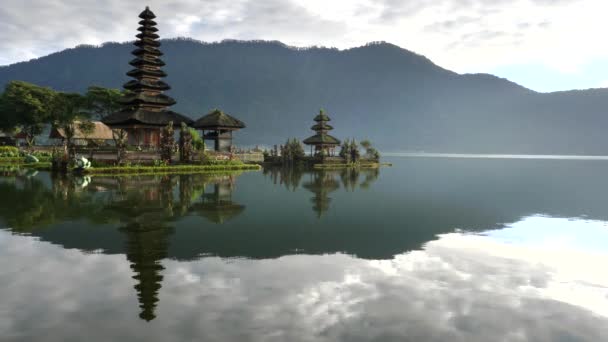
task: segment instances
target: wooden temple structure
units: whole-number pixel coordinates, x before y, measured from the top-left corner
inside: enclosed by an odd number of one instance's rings
[[[327,156],[331,156],[335,154],[335,148],[340,145],[341,141],[327,133],[334,128],[327,123],[331,120],[329,117],[322,109],[319,114],[313,120],[317,123],[310,128],[317,133],[316,134],[302,141],[305,144],[311,146],[311,155],[323,157]]]
[[[133,44],[137,47],[132,53],[135,57],[129,64],[135,68],[126,74],[134,79],[122,86],[129,92],[121,101],[124,107],[121,111],[111,114],[104,119],[103,123],[113,129],[122,129],[126,131],[128,136],[128,144],[145,147],[158,147],[160,142],[160,135],[162,128],[172,121],[175,127],[179,128],[182,122],[188,125],[192,124],[192,119],[167,109],[177,102],[162,92],[170,89],[169,85],[160,80],[167,75],[160,69],[166,64],[159,58],[164,54],[159,50],[160,44],[155,21],[156,15],[147,7],[139,16],[140,20],[136,42]]]
[[[216,109],[197,120],[192,126],[193,127],[202,131],[202,138],[205,140],[213,141],[213,149],[218,152],[230,152],[232,148],[233,132],[246,127],[245,123],[217,109]]]

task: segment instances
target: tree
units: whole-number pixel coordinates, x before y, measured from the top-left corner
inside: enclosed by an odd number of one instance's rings
[[[172,155],[175,148],[175,141],[174,134],[173,123],[172,121],[167,124],[161,132],[160,146],[161,150],[160,152],[161,156],[161,160],[168,164],[171,164]]]
[[[339,154],[340,157],[344,158],[346,163],[349,164],[351,160],[351,154],[349,148],[350,150],[350,143],[348,139],[345,139],[342,144],[341,147]]]
[[[84,111],[86,107],[86,98],[80,94],[74,93],[56,93],[53,98],[50,117],[54,128],[63,130],[64,134],[64,148],[70,159],[73,157],[73,139],[77,131],[83,129],[91,134],[94,129],[94,125],[89,120],[90,114]]]
[[[298,139],[292,138],[294,139],[288,139],[286,143],[282,148],[281,157],[284,163],[291,163],[301,161],[305,156],[304,148]]]
[[[127,131],[123,129],[113,129],[112,132],[114,142],[117,149],[117,163],[120,164],[122,163],[126,155],[127,135]]]
[[[102,120],[109,115],[120,110],[122,108],[121,99],[127,92],[116,89],[107,88],[96,86],[89,87],[85,96],[86,100],[86,108],[92,117]]]
[[[1,118],[0,125],[3,130],[12,130],[17,129],[25,134],[26,142],[30,147],[35,144],[35,137],[42,133],[45,123],[49,122],[51,118],[52,109],[56,92],[49,88],[42,87],[29,83],[21,81],[12,81],[6,87],[1,99],[0,114]]]
[[[358,145],[355,139],[352,139],[349,145],[348,151],[350,155],[350,159],[352,163],[356,163],[358,162],[360,158],[360,154],[359,150]]]
[[[371,141],[367,140],[363,140],[360,145],[366,150],[365,157],[370,160],[374,161],[378,161],[380,158],[380,154],[378,150],[372,147]]]
[[[190,130],[188,126],[183,122],[181,123],[179,143],[180,161],[184,163],[190,162],[192,158],[193,146],[193,138]]]
[[[204,141],[196,129],[192,128],[189,128],[190,134],[192,136],[192,140],[193,148],[198,151],[204,151],[205,147],[205,145]]]

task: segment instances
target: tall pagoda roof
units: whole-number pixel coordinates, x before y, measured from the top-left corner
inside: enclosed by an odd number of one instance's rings
[[[160,80],[167,74],[160,68],[166,64],[158,57],[164,54],[157,48],[161,45],[158,40],[159,36],[156,27],[157,23],[153,20],[157,16],[147,7],[139,16],[142,20],[138,21],[141,26],[137,30],[141,32],[135,36],[139,39],[133,44],[138,48],[131,53],[136,57],[128,63],[135,67],[126,74],[134,79],[122,85],[130,92],[123,97],[121,101],[124,107],[121,111],[111,114],[102,121],[107,125],[113,127],[127,128],[134,125],[163,126],[171,122],[177,125],[184,123],[190,125],[193,121],[187,117],[167,109],[177,102],[168,95],[163,94],[163,91],[170,89],[169,85]]]
[[[139,18],[146,19],[152,19],[156,18],[155,14],[150,10],[148,6],[146,6],[145,10],[140,13]]]
[[[176,103],[174,99],[166,95],[161,94],[154,96],[149,96],[142,92],[137,93],[132,93],[125,96],[120,100],[120,102],[127,105],[150,104],[166,106],[170,106]]]
[[[193,120],[181,114],[168,110],[157,112],[159,111],[153,111],[142,109],[131,110],[127,109],[119,112],[114,113],[106,117],[103,121],[106,125],[113,126],[113,125],[136,124],[159,126],[166,126],[169,122],[173,122],[174,125],[179,125],[183,122],[188,125],[192,124]]]
[[[245,123],[217,109],[215,109],[206,115],[195,121],[193,125],[191,125],[195,128],[202,129],[225,128],[240,129],[246,127]]]
[[[134,91],[138,89],[153,89],[162,91],[171,89],[170,88],[170,86],[164,82],[160,81],[156,82],[150,82],[146,80],[132,80],[122,85],[125,89]]]

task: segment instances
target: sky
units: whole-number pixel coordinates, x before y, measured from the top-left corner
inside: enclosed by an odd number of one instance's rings
[[[278,40],[293,46],[325,46],[343,49],[360,46],[372,41],[386,41],[426,56],[440,66],[461,73],[488,73],[507,78],[534,90],[544,92],[564,90],[608,87],[608,46],[606,42],[608,1],[604,0],[162,0],[135,1],[119,0],[3,0],[0,9],[0,66],[39,57],[81,44],[97,45],[108,41],[121,42],[135,39],[138,15],[147,4],[157,14],[161,38],[188,37],[209,42],[227,39],[251,39]]]

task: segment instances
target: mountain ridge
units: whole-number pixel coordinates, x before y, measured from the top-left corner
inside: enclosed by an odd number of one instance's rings
[[[439,152],[601,154],[608,153],[601,126],[607,125],[608,89],[597,89],[547,93],[539,93],[508,80],[489,74],[459,74],[439,66],[426,57],[387,42],[377,42],[343,50],[321,47],[292,47],[277,41],[249,41],[231,40],[209,43],[182,38],[162,40],[168,82],[173,88],[168,93],[179,102],[173,109],[196,119],[213,108],[221,108],[247,123],[248,128],[236,134],[237,143],[242,145],[279,144],[289,137],[305,138],[313,133],[309,131],[313,116],[321,107],[329,111],[337,137],[370,139],[384,150],[422,150]],[[61,90],[83,92],[90,84],[118,88],[130,79],[124,74],[129,70],[130,53],[134,48],[130,42],[122,43],[109,42],[98,46],[79,46],[26,62],[0,67],[0,85],[18,79]]]

